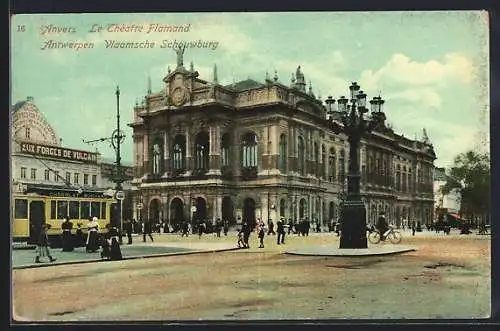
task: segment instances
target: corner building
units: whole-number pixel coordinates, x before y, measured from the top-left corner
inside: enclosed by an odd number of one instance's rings
[[[332,123],[340,118],[338,113],[329,111],[306,85],[304,75],[298,67],[289,86],[280,83],[278,77],[266,78],[263,83],[248,79],[225,86],[219,85],[215,65],[212,82],[200,79],[192,64],[189,70],[183,67],[181,58],[176,68],[164,78],[164,88],[158,93],[148,92],[143,101],[135,106],[133,123],[129,124],[133,129],[135,176],[133,180],[133,203],[135,217],[157,221],[161,219],[173,225],[183,221],[226,219],[234,224],[244,219],[255,221],[258,217],[265,222],[270,218],[274,222],[281,217],[297,222],[302,219],[321,222],[324,227],[339,215],[339,204],[347,189],[348,147],[347,137],[344,133],[334,134]],[[374,222],[379,212],[385,211],[391,223],[398,225],[405,219],[431,223],[433,213],[433,172],[435,156],[432,145],[426,137],[421,141],[407,139],[385,125],[377,131],[372,133],[363,140],[360,154],[362,196],[367,208],[367,221]]]

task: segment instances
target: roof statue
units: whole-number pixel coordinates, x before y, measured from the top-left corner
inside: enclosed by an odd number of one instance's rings
[[[192,60],[190,63],[190,71],[193,72],[194,72],[194,64]]]
[[[300,64],[297,68],[295,76],[296,78],[296,82],[295,87],[300,91],[305,93],[306,91],[305,85],[306,86],[304,75],[301,71],[301,69]]]
[[[214,84],[218,84],[218,77],[217,70],[217,66],[218,65],[214,64],[213,71],[213,82]]]
[[[277,82],[278,82],[279,77],[278,79],[278,77],[277,70],[275,70],[274,81]]]
[[[147,93],[150,94],[152,93],[151,82],[151,78],[148,74],[148,88]]]
[[[425,128],[423,128],[422,141],[423,142],[426,144],[430,144],[430,140],[427,134],[427,132]]]
[[[177,68],[182,68],[183,66],[183,56],[186,46],[180,47],[180,46],[174,49],[177,55]]]

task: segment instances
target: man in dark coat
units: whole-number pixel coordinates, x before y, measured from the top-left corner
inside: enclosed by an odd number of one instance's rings
[[[56,261],[56,258],[53,258],[50,253],[48,236],[47,232],[49,227],[47,224],[43,224],[41,228],[37,242],[37,254],[35,259],[35,263],[41,263],[40,258],[42,256],[46,256],[49,258],[50,262]]]
[[[243,221],[242,229],[243,235],[244,248],[250,248],[249,245],[249,238],[252,230],[251,229],[250,225],[245,221]]]
[[[227,236],[229,228],[229,222],[226,220],[224,220],[223,223],[223,227],[224,235]]]
[[[269,227],[267,235],[276,235],[276,232],[274,230],[274,222],[273,224],[272,219],[270,219],[268,223],[268,227]]]
[[[281,219],[277,223],[277,245],[284,244],[285,230],[284,225]]]
[[[128,242],[127,244],[129,245],[133,243],[132,235],[133,229],[134,226],[132,221],[130,219],[126,224],[126,232],[128,240]]]
[[[143,238],[143,242],[146,242],[146,236],[147,234],[153,243],[154,241],[154,240],[152,236],[152,223],[148,220],[146,221],[145,221],[144,225]]]
[[[385,213],[381,212],[379,218],[378,218],[376,226],[379,233],[382,241],[385,240],[385,236],[384,235],[385,233],[388,229],[388,225],[387,221],[385,217]]]
[[[63,222],[61,226],[62,230],[62,238],[61,236],[62,244],[62,251],[65,252],[70,252],[74,250],[74,246],[73,237],[71,231],[73,227],[73,223],[69,220],[69,217],[66,217],[64,222]]]

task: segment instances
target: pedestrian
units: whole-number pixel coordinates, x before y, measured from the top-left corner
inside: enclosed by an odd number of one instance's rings
[[[276,235],[276,234],[274,230],[274,222],[273,224],[272,219],[269,219],[268,226],[268,231],[267,235]]]
[[[226,220],[224,220],[223,223],[223,227],[224,235],[227,236],[229,228],[229,222]]]
[[[205,232],[206,228],[205,221],[201,220],[198,226],[198,231],[199,239],[201,239],[203,233]]]
[[[65,221],[63,222],[61,226],[62,230],[61,243],[62,241],[62,251],[65,252],[69,252],[74,251],[74,244],[72,235],[71,231],[73,227],[73,223],[70,221],[69,217],[65,217]]]
[[[250,248],[249,243],[249,239],[251,231],[250,225],[245,221],[243,221],[242,229],[243,233],[243,237],[244,247],[246,248]]]
[[[243,229],[242,227],[239,231],[238,229],[237,238],[238,238],[237,245],[238,248],[245,248],[244,239],[244,234]]]
[[[128,240],[128,245],[131,245],[133,242],[132,234],[134,225],[132,221],[130,220],[129,220],[126,225],[126,232]]]
[[[37,244],[37,254],[35,259],[35,263],[41,263],[40,258],[42,256],[46,256],[49,258],[50,262],[52,262],[56,261],[56,258],[53,258],[50,252],[49,245],[48,235],[47,232],[50,227],[51,226],[45,223],[44,223],[41,228],[38,239]]]
[[[119,241],[119,230],[118,228],[113,226],[108,232],[108,235],[110,243],[109,259],[112,260],[120,260],[122,259],[122,255],[120,246]]]
[[[285,231],[283,222],[281,221],[283,220],[279,220],[277,223],[277,245],[284,244]]]
[[[150,236],[149,237],[153,243],[154,241],[154,240],[152,236],[152,226],[151,221],[147,220],[144,224],[143,237],[143,242],[146,242],[146,236]]]
[[[76,241],[75,246],[79,247],[83,246],[85,239],[82,228],[81,229],[82,225],[81,223],[77,223],[77,228],[76,232],[75,241]]]
[[[264,223],[262,223],[259,225],[258,232],[259,244],[259,248],[264,248],[264,241],[263,243],[265,232],[264,227]]]
[[[385,217],[385,213],[383,212],[381,212],[379,217],[377,221],[376,227],[380,235],[380,237],[381,241],[385,241],[385,234],[389,228],[388,222],[387,221]]]
[[[217,237],[221,237],[222,225],[222,223],[219,217],[216,221],[216,231]]]
[[[412,236],[416,236],[415,235],[416,230],[415,223],[413,220],[411,223]]]
[[[182,228],[181,237],[183,237],[185,235],[187,238],[189,235],[189,226],[188,222],[183,222],[182,224]]]
[[[98,231],[99,225],[97,219],[94,215],[88,223],[87,226],[88,231],[87,235],[86,246],[86,252],[94,253],[95,252],[99,249],[98,236]]]

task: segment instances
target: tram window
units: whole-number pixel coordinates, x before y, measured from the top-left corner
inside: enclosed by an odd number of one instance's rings
[[[57,201],[57,215],[58,215],[57,219],[64,219],[67,215],[68,217],[68,201],[64,201]]]
[[[26,199],[15,199],[15,212],[14,214],[16,219],[27,219],[28,217],[28,203]]]
[[[81,219],[88,219],[90,216],[90,202],[86,201],[82,201],[80,204],[81,208]]]
[[[106,219],[106,202],[102,202],[101,205],[101,219]]]
[[[56,201],[52,200],[51,203],[51,219],[56,219],[57,217]]]
[[[101,215],[100,208],[100,203],[98,202],[91,202],[91,216],[96,216],[94,217],[100,218],[100,213]]]
[[[69,215],[70,219],[80,219],[80,212],[79,207],[80,209],[80,205],[79,201],[70,201],[69,204]]]

